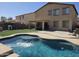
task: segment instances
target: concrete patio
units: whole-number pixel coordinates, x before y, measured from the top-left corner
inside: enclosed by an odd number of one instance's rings
[[[78,38],[74,36],[73,37],[73,33],[62,31],[52,31],[54,32],[50,31],[40,31],[36,33],[27,33],[30,34],[37,35],[42,38],[54,40],[52,39],[59,39],[66,40],[73,43],[77,45],[79,45],[79,38]]]
[[[0,44],[0,57],[6,57],[4,56],[14,57],[18,57],[19,55],[13,52],[13,50],[9,47],[1,43]]]

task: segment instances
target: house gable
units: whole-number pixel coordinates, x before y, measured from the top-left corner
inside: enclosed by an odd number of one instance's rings
[[[54,4],[61,5],[67,5],[68,7],[68,5],[73,7],[77,15],[78,15],[78,13],[76,9],[74,4],[69,4],[61,3],[53,2],[49,2],[43,6],[34,12],[35,14],[37,12],[46,6],[50,4]]]

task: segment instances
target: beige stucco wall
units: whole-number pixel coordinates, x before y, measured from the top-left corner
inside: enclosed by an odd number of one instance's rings
[[[59,28],[57,29],[62,30],[67,28],[62,28],[62,21],[65,20],[69,20],[69,25],[68,29],[72,29],[72,23],[76,20],[76,16],[77,16],[75,11],[73,7],[69,5],[64,5],[54,4],[50,4],[44,7],[38,11],[36,13],[36,20],[48,20],[49,22],[49,27],[52,31],[53,27],[53,21],[55,20],[59,21],[60,25],[59,23]],[[62,15],[56,16],[48,16],[48,10],[54,9],[58,9],[57,8],[61,10],[60,14]],[[71,14],[69,15],[63,15],[62,12],[62,8],[66,8],[66,7],[70,8],[70,10]]]
[[[65,30],[65,29],[69,30],[70,29],[71,31],[72,27],[72,23],[73,25],[75,21],[76,23],[77,15],[73,7],[74,6],[68,5],[54,4],[49,4],[45,6],[36,12],[30,14],[26,14],[24,15],[24,19],[20,20],[19,20],[18,16],[19,17],[18,15],[16,18],[17,20],[22,23],[29,24],[29,21],[47,21],[49,25],[50,30],[53,30],[53,21],[55,20],[59,21],[59,25],[58,29],[61,30]],[[48,10],[54,9],[58,9],[56,8],[60,9],[60,14],[62,15],[56,16],[49,16],[48,14]],[[63,15],[62,12],[62,8],[66,8],[66,7],[70,8],[70,13],[72,14],[68,15]],[[63,28],[62,25],[62,21],[64,20],[68,20],[69,22],[69,27],[67,28]]]
[[[24,18],[20,20],[19,18],[21,15],[20,16],[16,16],[17,23],[18,22],[20,22],[26,24],[26,25],[29,24],[29,21],[35,20],[35,13],[31,13],[29,14],[24,14]]]

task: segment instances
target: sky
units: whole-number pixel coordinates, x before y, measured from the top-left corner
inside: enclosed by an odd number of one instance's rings
[[[27,13],[30,13],[35,11],[41,7],[45,4],[47,3],[45,2],[0,2],[0,16],[11,17],[15,18],[15,16]],[[79,2],[63,2],[66,3],[71,4],[75,4],[76,8],[79,14]]]

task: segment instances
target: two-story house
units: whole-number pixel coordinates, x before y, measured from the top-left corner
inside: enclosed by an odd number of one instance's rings
[[[29,28],[32,26],[34,26],[34,28],[42,30],[62,30],[69,31],[73,29],[75,24],[76,24],[77,20],[77,17],[78,13],[75,7],[75,5],[71,4],[58,3],[54,2],[49,2],[34,12],[32,13],[20,15],[16,16],[17,23],[18,22],[23,23],[29,26]]]

